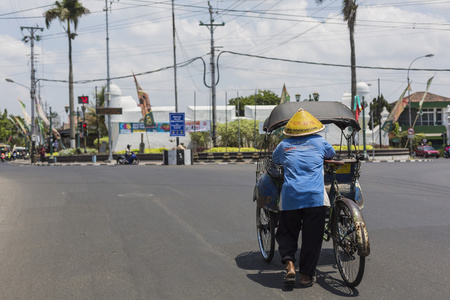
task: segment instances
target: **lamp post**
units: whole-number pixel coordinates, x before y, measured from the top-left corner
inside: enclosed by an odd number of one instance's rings
[[[87,153],[86,142],[86,134],[84,126],[85,122],[85,114],[86,108],[84,103],[82,107],[83,117],[83,124],[82,128],[84,141],[84,153]]]
[[[77,128],[78,126],[77,133],[77,152],[78,154],[78,150],[80,147],[80,125],[79,127],[80,121],[79,119],[80,115],[79,108],[77,105],[76,117],[77,115]]]
[[[52,161],[53,155],[53,134],[52,121],[53,117],[56,117],[57,115],[56,113],[52,113],[51,106],[49,106],[49,117],[50,129],[49,133],[50,145],[50,158]]]
[[[31,147],[31,163],[36,163],[37,159],[36,154],[36,147],[35,142],[36,144],[35,129],[35,119],[34,115],[35,107],[35,86],[37,82],[39,79],[32,82],[32,88],[30,88],[13,80],[9,78],[4,79],[8,82],[16,84],[26,88],[30,91],[31,107],[31,142],[32,140]]]
[[[421,58],[429,57],[433,57],[435,55],[433,54],[428,54],[426,55],[420,56],[414,59],[410,64],[408,68],[407,77],[408,96],[409,117],[409,128],[413,127],[412,126],[411,111],[411,99],[410,97],[411,95],[410,90],[411,92],[410,85],[410,79],[409,74],[412,64],[417,60]],[[409,137],[410,155],[411,157],[412,155],[412,137]]]

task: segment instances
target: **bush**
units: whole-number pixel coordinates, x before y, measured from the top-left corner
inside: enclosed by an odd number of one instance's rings
[[[333,145],[333,149],[334,147],[335,151],[337,151],[341,150],[342,151],[347,151],[348,148],[347,145],[342,145],[342,147],[338,145]],[[358,145],[356,148],[356,150],[363,151],[364,149],[363,145]],[[374,149],[372,145],[366,145],[366,151]],[[354,151],[355,151],[355,146],[353,145],[351,145],[351,150]]]
[[[67,149],[61,150],[60,152],[56,154],[54,152],[54,157],[55,155],[60,156],[67,156],[82,155],[87,154],[85,155],[90,155],[97,154],[97,149],[89,148],[86,149],[87,153],[84,153],[84,149],[79,148],[73,149],[75,148],[69,148]]]
[[[168,150],[169,149],[162,147],[164,148],[159,148],[145,149],[144,153],[148,154],[155,153],[163,153],[164,150]],[[117,154],[125,154],[126,150],[116,151]],[[132,152],[139,153],[139,149],[131,149]]]
[[[210,152],[215,153],[228,152],[239,152],[239,148],[237,147],[215,147],[217,148],[212,148],[211,151],[209,150],[205,150],[202,152],[206,153]],[[241,147],[240,150],[240,152],[258,152],[261,151],[257,149],[252,147]]]

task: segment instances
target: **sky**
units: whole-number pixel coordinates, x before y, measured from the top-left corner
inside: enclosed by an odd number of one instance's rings
[[[343,94],[351,91],[349,31],[341,13],[341,1],[325,0],[320,6],[313,0],[222,0],[210,2],[213,12],[214,24],[223,25],[214,27],[214,42],[219,74],[216,90],[216,105],[225,105],[226,101],[239,96],[249,96],[257,90],[270,90],[280,96],[284,83],[293,102],[296,94],[301,94],[301,101],[316,91],[322,101],[341,101]],[[360,0],[358,6],[355,33],[357,80],[366,82],[370,87],[371,98],[381,93],[390,103],[397,100],[407,85],[408,68],[412,92],[424,91],[429,77],[436,76],[428,92],[450,98],[450,56],[448,52],[450,48],[450,0]],[[36,76],[40,100],[46,110],[49,105],[67,122],[64,106],[69,105],[68,76],[68,41],[61,24],[56,19],[46,28],[43,13],[54,6],[54,0],[2,0],[0,4],[0,87],[1,92],[0,111],[7,109],[9,114],[23,115],[17,97],[23,100],[30,114],[30,44],[22,41],[29,31],[20,27],[39,27],[44,29],[35,33],[41,39],[35,42]],[[109,64],[111,81],[122,89],[122,95],[130,95],[137,101],[136,86],[131,76],[134,72],[141,87],[149,93],[151,106],[175,106],[174,64],[172,20],[172,1],[128,0],[108,0]],[[205,86],[211,83],[210,63],[211,31],[199,23],[210,24],[208,1],[174,0],[178,112],[185,111],[188,105],[211,105],[211,89]],[[90,10],[90,14],[80,18],[77,30],[78,35],[73,41],[74,97],[86,95],[95,103],[94,90],[106,85],[107,72],[105,0],[81,0],[82,5]],[[200,59],[192,60],[200,57],[204,59],[206,70]],[[6,78],[20,84],[6,82]],[[431,58],[421,57],[433,53]]]

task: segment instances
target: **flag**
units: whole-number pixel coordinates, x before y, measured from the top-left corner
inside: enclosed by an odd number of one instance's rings
[[[142,117],[142,118],[144,122],[144,126],[147,128],[151,128],[156,126],[151,107],[148,94],[140,87],[134,74],[133,75],[136,86],[137,91],[139,100],[139,105],[141,109]]]
[[[290,96],[286,89],[285,84],[283,86],[280,102],[280,104],[287,102],[290,102]]]
[[[44,110],[43,112],[42,108],[36,98],[35,101],[37,112],[40,118],[45,124],[45,125],[50,126],[50,122],[49,121],[45,115]]]
[[[25,123],[28,128],[30,128],[31,124],[31,119],[26,110],[26,106],[25,105],[20,99],[21,98],[17,98],[21,106],[24,116]]]
[[[422,115],[422,106],[428,92],[428,90],[434,77],[434,76],[428,79],[430,80],[427,81],[427,85],[425,93],[424,93],[422,98],[419,103],[419,109],[417,113],[416,117],[412,126],[414,129],[414,127],[419,116]]]
[[[395,123],[396,122],[406,106],[408,105],[408,99],[403,97],[409,88],[409,84],[405,89],[387,118],[382,127],[382,129],[386,132],[390,132],[392,129],[393,123]]]
[[[36,101],[36,106],[38,114],[43,123],[47,126],[50,127],[50,121],[49,121],[37,100]],[[53,136],[57,139],[60,139],[61,137],[58,131],[54,128],[52,128],[52,132]],[[43,133],[43,126],[40,121],[39,123],[40,127]]]
[[[15,115],[14,117],[15,121],[15,123],[14,120],[11,119],[12,122],[16,124],[18,124],[20,128],[21,128],[24,133],[24,134],[27,138],[28,139],[29,139],[27,131],[23,125],[20,121]]]
[[[361,104],[360,99],[358,95],[355,96],[354,106],[353,110],[355,111],[355,118],[357,122],[359,120],[359,116],[360,114],[363,109]]]
[[[427,81],[427,85],[426,90],[419,104],[419,113],[421,112],[422,106],[426,96],[429,88],[433,79],[434,79],[434,76],[428,79],[430,80]]]

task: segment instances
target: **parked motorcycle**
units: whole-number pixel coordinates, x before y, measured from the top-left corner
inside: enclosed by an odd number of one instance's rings
[[[116,160],[117,162],[117,164],[128,164],[137,165],[139,164],[139,160],[134,152],[131,152],[131,154],[128,158],[124,155],[119,155]]]
[[[446,159],[450,157],[449,151],[444,151],[444,156]]]

